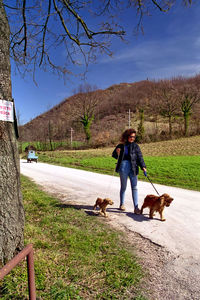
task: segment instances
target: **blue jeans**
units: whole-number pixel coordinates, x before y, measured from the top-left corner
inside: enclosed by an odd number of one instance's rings
[[[135,208],[139,207],[138,206],[138,199],[137,180],[137,176],[134,176],[131,165],[131,162],[127,160],[123,160],[121,163],[119,171],[120,177],[121,186],[120,191],[120,205],[124,205],[125,195],[125,193],[127,185],[127,180],[129,176],[130,180],[132,192],[132,196],[134,207]]]

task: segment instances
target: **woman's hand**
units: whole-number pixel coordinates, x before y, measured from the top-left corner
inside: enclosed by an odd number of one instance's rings
[[[116,150],[118,157],[120,154],[121,150],[122,149],[118,148]]]
[[[146,168],[144,168],[142,169],[145,177],[147,177],[147,175]]]

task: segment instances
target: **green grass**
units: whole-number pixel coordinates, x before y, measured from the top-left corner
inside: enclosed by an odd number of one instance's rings
[[[140,145],[147,167],[148,174],[153,182],[173,186],[200,191],[200,135],[187,138],[182,138],[174,140],[144,144]],[[100,149],[78,150],[55,151],[39,152],[39,160],[48,163],[65,166],[66,167],[78,168],[86,170],[110,175],[114,174],[114,170],[116,162],[111,156],[113,148],[104,148]],[[140,170],[139,180],[147,180]]]
[[[116,161],[112,158],[107,156],[99,156],[93,155],[89,152],[85,151],[86,152],[78,151],[74,152],[70,153],[70,152],[55,151],[53,152],[48,152],[40,153],[39,156],[40,161],[44,162],[63,166],[68,167],[70,167],[82,169],[90,171],[98,172],[106,174],[110,174],[113,169],[114,171]]]
[[[64,299],[128,299],[131,293],[131,299],[144,300],[140,287],[140,283],[144,275],[134,253],[134,249],[128,243],[122,233],[111,230],[105,223],[100,222],[97,216],[86,214],[82,209],[76,209],[69,205],[60,204],[57,199],[52,198],[46,194],[26,178],[22,176],[22,190],[26,215],[25,238],[25,244],[33,243],[34,247],[35,272],[37,295],[37,299],[53,300]],[[12,272],[7,275],[0,285],[0,298],[4,300],[11,299],[28,299],[26,266],[25,262],[21,262],[19,267],[14,268]]]
[[[53,149],[53,150],[60,149],[69,149],[73,148],[75,149],[80,147],[84,145],[84,143],[82,142],[77,141],[73,141],[72,144],[68,141],[56,141],[58,142],[53,141],[51,142],[51,146],[49,142],[34,141],[32,142],[19,142],[19,148],[21,152],[24,152],[26,147],[29,145],[31,145],[35,147],[38,151],[49,151]]]
[[[162,184],[173,186],[190,189],[200,191],[200,160],[199,156],[169,156],[165,157],[145,157],[145,161],[147,165],[148,169],[148,174],[151,180],[151,181]]]
[[[198,155],[182,156],[172,156],[168,155],[166,156],[144,156],[144,159],[147,166],[147,172],[151,180],[156,183],[172,186],[200,191],[200,158]],[[105,153],[98,151],[85,150],[83,151],[63,151],[45,152],[39,154],[39,160],[44,162],[63,166],[68,167],[77,168],[100,173],[113,175],[113,174],[117,175],[114,171],[116,163],[116,160],[111,157],[111,153]],[[139,180],[147,180],[144,176],[142,171],[140,171]]]

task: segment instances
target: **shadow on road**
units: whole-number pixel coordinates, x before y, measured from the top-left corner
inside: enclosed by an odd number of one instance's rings
[[[86,210],[93,210],[93,206],[85,205],[78,205],[72,204],[68,203],[70,204],[60,203],[55,205],[57,206],[56,207],[64,209],[65,208],[73,208],[79,210],[83,209]]]
[[[123,214],[127,216],[137,222],[149,221],[158,220],[160,221],[160,219],[154,217],[154,219],[149,219],[149,215],[147,214],[137,215],[132,212],[121,211],[117,208],[107,208],[107,213],[112,215],[112,213],[117,214]],[[95,210],[93,210],[93,206],[80,204],[80,205],[73,204],[67,203],[69,204],[63,203],[58,203],[60,204],[56,204],[56,207],[64,209],[67,208],[73,208],[79,210],[84,210],[87,215],[92,216],[99,216],[99,209]]]
[[[79,210],[84,210],[87,215],[94,216],[99,216],[99,209],[95,210],[93,210],[93,206],[85,205],[81,205],[69,204],[59,203],[61,204],[56,204],[56,207],[64,209],[67,208],[73,208]]]
[[[147,221],[152,221],[150,222],[154,221],[158,221],[162,222],[161,221],[160,219],[155,217],[152,219],[149,218],[149,214],[135,215],[137,214],[131,213],[126,213],[127,216],[135,220],[136,221],[140,222]]]
[[[142,214],[141,216],[141,214],[139,215],[135,214],[131,212],[129,212],[125,214],[127,215],[127,216],[131,218],[135,221],[140,222],[146,221],[150,221],[149,217],[147,217],[147,216]]]

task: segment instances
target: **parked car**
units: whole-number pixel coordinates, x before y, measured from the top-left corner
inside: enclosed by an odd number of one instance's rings
[[[27,162],[30,162],[31,164],[31,161],[35,161],[37,164],[38,156],[35,155],[35,151],[33,150],[29,150],[28,153],[27,158]]]

